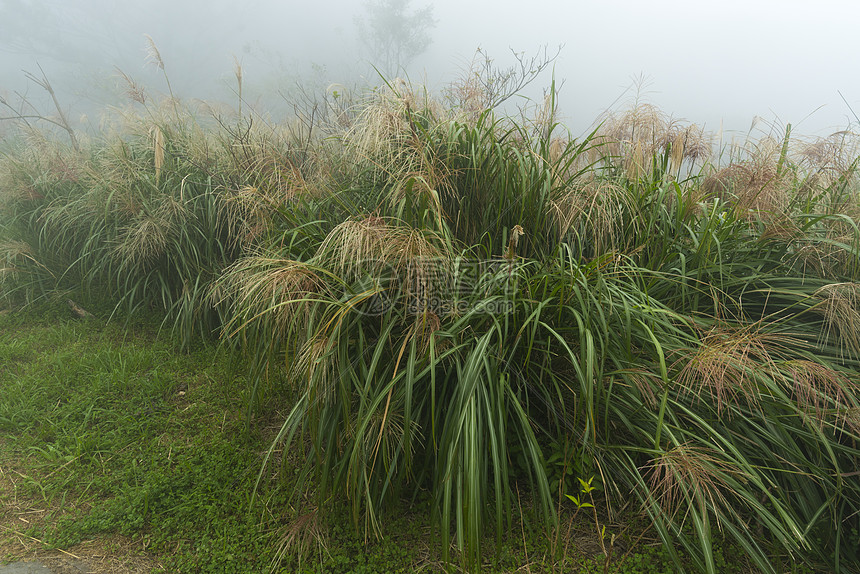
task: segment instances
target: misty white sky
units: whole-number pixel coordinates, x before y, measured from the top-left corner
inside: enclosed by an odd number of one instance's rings
[[[555,80],[564,82],[560,98],[562,117],[575,134],[583,132],[606,107],[623,108],[635,96],[634,79],[645,78],[640,97],[673,115],[717,131],[723,121],[725,129],[746,132],[756,114],[778,126],[791,122],[795,133],[825,135],[857,122],[839,92],[860,115],[860,79],[855,62],[860,50],[860,2],[844,0],[719,0],[606,0],[602,1],[412,0],[414,8],[432,4],[437,25],[432,31],[433,43],[408,69],[409,77],[437,89],[464,71],[479,46],[502,65],[512,64],[510,49],[533,54],[543,46],[565,45],[555,65]],[[119,91],[114,65],[157,90],[165,87],[156,68],[146,65],[144,33],[153,37],[164,59],[171,83],[183,97],[228,98],[235,56],[242,61],[249,93],[263,99],[299,82],[314,86],[335,82],[353,83],[358,73],[373,80],[357,39],[354,17],[363,13],[363,1],[215,0],[0,0],[0,94],[26,93],[35,101],[44,96],[20,70],[37,71],[36,61],[43,67],[73,113],[90,101],[112,102],[98,90]],[[549,72],[539,82],[539,89],[548,86],[552,78]]]

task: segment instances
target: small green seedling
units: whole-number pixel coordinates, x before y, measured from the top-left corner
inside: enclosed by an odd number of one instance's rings
[[[592,486],[593,476],[587,480],[589,481],[585,481],[581,478],[577,478],[580,484],[580,496],[577,496],[566,494],[567,498],[573,502],[577,507],[578,510],[585,508],[593,508],[593,504],[588,502],[584,502],[583,495],[590,494],[597,487]]]

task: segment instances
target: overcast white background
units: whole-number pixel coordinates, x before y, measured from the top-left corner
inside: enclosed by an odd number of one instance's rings
[[[555,79],[563,84],[560,105],[564,120],[576,134],[586,129],[607,106],[622,107],[634,96],[634,79],[645,78],[639,96],[674,116],[718,130],[722,121],[726,130],[746,131],[756,115],[778,126],[790,122],[797,133],[825,135],[857,123],[848,105],[860,114],[860,75],[856,61],[860,52],[860,2],[829,0],[810,1],[724,0],[580,1],[438,0],[431,3],[413,0],[414,8],[432,4],[437,25],[431,31],[434,43],[406,71],[411,79],[438,88],[464,70],[479,46],[502,65],[511,63],[510,50],[532,54],[544,46],[564,46],[555,64]],[[45,69],[72,112],[88,109],[92,102],[113,103],[101,90],[118,90],[114,66],[158,89],[164,88],[156,69],[145,66],[145,34],[151,35],[160,49],[171,80],[183,97],[228,98],[234,55],[242,61],[249,93],[260,96],[297,83],[353,82],[368,71],[355,31],[354,16],[363,14],[363,2],[340,0],[326,2],[259,0],[229,2],[224,0],[0,0],[0,92],[13,97],[18,92],[39,101],[39,89],[27,84],[22,70],[35,71],[37,62]],[[551,73],[539,79],[540,87],[550,85]]]

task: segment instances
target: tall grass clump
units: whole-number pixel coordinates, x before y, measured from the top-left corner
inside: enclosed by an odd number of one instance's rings
[[[480,567],[482,537],[491,529],[499,539],[512,524],[525,491],[544,527],[553,529],[576,477],[598,489],[600,514],[611,521],[631,499],[661,538],[678,571],[716,572],[715,539],[739,549],[751,567],[776,573],[783,563],[801,561],[818,570],[848,572],[858,563],[860,422],[858,255],[856,138],[847,132],[819,141],[801,141],[787,128],[714,154],[712,135],[643,104],[605,117],[592,134],[576,140],[558,123],[554,86],[529,115],[509,116],[498,105],[503,95],[482,93],[493,81],[463,84],[445,100],[398,79],[370,92],[324,105],[289,128],[267,124],[259,117],[194,111],[172,98],[163,106],[142,98],[109,132],[73,151],[45,137],[3,159],[4,294],[32,298],[60,289],[104,289],[115,302],[163,311],[185,339],[214,331],[248,358],[254,400],[292,400],[265,461],[300,462],[298,494],[315,497],[315,508],[343,501],[364,536],[384,535],[387,512],[406,501],[427,499],[442,549],[470,568]],[[560,474],[547,459],[562,452],[566,461]]]
[[[27,130],[18,151],[5,154],[2,174],[5,235],[11,239],[4,244],[4,277],[10,280],[5,295],[28,301],[57,290],[82,290],[111,300],[129,310],[142,309],[160,310],[186,344],[195,336],[211,334],[222,322],[207,298],[212,281],[240,255],[252,251],[269,232],[278,207],[312,187],[307,182],[314,160],[306,145],[291,130],[256,124],[251,117],[241,118],[228,111],[187,107],[172,98],[161,103],[152,101],[128,78],[133,105],[113,112],[105,122],[103,132],[76,150],[47,135]]]
[[[444,549],[452,534],[466,564],[477,564],[480,535],[488,519],[499,535],[509,524],[517,482],[529,483],[538,509],[552,525],[554,494],[548,489],[546,453],[564,440],[577,444],[575,465],[599,476],[609,504],[636,495],[679,567],[714,572],[713,537],[731,538],[758,568],[773,572],[780,557],[843,568],[857,552],[841,533],[857,527],[858,489],[849,476],[858,456],[849,419],[857,406],[856,359],[838,342],[847,329],[828,320],[825,290],[834,278],[797,268],[809,244],[833,247],[829,270],[844,281],[853,276],[856,260],[850,215],[828,209],[839,178],[817,179],[786,154],[752,147],[720,170],[711,171],[709,137],[694,126],[670,122],[648,106],[608,120],[584,141],[572,141],[552,122],[515,122],[495,109],[462,113],[398,83],[374,94],[339,140],[355,164],[354,177],[326,200],[314,199],[319,219],[286,233],[265,254],[238,261],[216,288],[229,320],[224,333],[249,345],[258,361],[282,362],[300,397],[282,426],[277,442],[304,451],[309,482],[323,503],[338,494],[350,500],[356,525],[380,533],[385,508],[400,502],[404,494],[429,489]],[[834,226],[847,235],[833,243]]]

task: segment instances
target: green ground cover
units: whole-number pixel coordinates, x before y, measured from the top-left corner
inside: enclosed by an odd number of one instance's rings
[[[290,406],[285,401],[255,410],[250,428],[246,425],[247,385],[243,373],[212,345],[183,351],[151,321],[107,322],[103,317],[72,319],[62,303],[35,311],[0,314],[0,471],[16,479],[14,493],[6,482],[0,494],[7,518],[11,499],[32,501],[49,512],[37,525],[17,525],[18,533],[76,553],[82,541],[115,534],[130,540],[116,553],[149,555],[167,572],[433,572],[443,570],[442,556],[430,535],[429,500],[402,500],[404,511],[388,517],[385,538],[366,540],[351,528],[347,506],[334,499],[328,516],[317,514],[312,503],[303,508],[289,504],[286,484],[274,478],[260,492],[265,502],[252,509],[248,504],[280,409]],[[520,523],[497,546],[488,538],[483,559],[485,571],[510,572],[525,568],[535,572],[604,572],[605,561],[589,512],[577,512],[574,503],[564,500],[559,509],[564,526],[553,532]],[[670,560],[640,524],[609,523],[607,537],[617,536],[610,572],[646,573],[671,571]],[[5,561],[20,555],[21,547],[3,545]],[[286,464],[280,471],[289,474],[295,469]],[[526,499],[524,513],[532,504]]]

